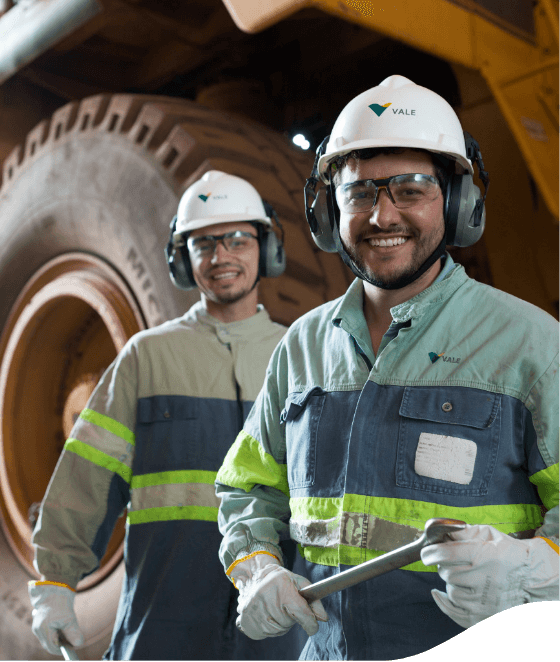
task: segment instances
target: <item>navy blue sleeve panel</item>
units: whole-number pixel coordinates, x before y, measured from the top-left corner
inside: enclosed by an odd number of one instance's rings
[[[107,510],[104,518],[98,530],[91,547],[100,562],[105,553],[116,523],[119,517],[123,515],[130,498],[130,488],[128,483],[120,476],[115,474],[112,479],[109,486],[109,492],[107,496]]]

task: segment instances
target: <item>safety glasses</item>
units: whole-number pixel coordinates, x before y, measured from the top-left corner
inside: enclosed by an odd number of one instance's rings
[[[381,179],[368,179],[342,184],[336,188],[336,199],[340,210],[349,213],[357,213],[370,211],[376,206],[380,189],[385,189],[389,198],[394,206],[399,209],[415,207],[424,205],[436,199],[440,191],[438,180],[434,176],[425,174],[403,174]]]
[[[257,236],[247,232],[240,230],[219,235],[207,235],[188,238],[187,245],[189,252],[196,257],[205,257],[214,255],[218,242],[221,242],[227,251],[231,253],[242,253],[248,249],[252,241],[257,239]]]

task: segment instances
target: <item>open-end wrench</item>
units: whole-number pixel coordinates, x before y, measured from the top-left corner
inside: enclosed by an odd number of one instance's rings
[[[398,548],[379,557],[363,563],[303,588],[299,592],[306,600],[310,601],[322,598],[330,594],[341,590],[417,561],[421,559],[420,552],[423,547],[432,544],[443,542],[448,539],[448,534],[466,528],[466,523],[459,520],[443,518],[435,518],[427,521],[423,533],[416,541]]]

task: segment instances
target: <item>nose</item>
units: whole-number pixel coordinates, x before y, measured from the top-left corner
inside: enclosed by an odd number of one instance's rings
[[[214,252],[212,256],[211,263],[218,263],[224,260],[224,258],[227,262],[230,258],[230,254],[227,250],[224,243],[223,238],[217,240]]]
[[[374,208],[372,209],[369,221],[371,225],[376,225],[382,229],[386,229],[395,224],[400,218],[399,213],[389,197],[387,190],[384,187],[379,190],[376,204]]]

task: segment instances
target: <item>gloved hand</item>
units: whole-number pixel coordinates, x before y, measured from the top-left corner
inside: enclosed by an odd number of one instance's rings
[[[281,636],[289,631],[296,622],[311,636],[318,632],[318,621],[328,621],[328,616],[319,599],[309,603],[299,593],[299,589],[310,584],[309,580],[284,568],[275,557],[265,554],[258,554],[237,563],[230,573],[239,591],[237,627],[252,639],[259,640],[269,637]]]
[[[78,624],[74,610],[75,592],[63,586],[50,583],[46,584],[39,582],[29,582],[28,591],[33,608],[32,615],[33,619],[32,630],[45,650],[54,655],[63,656],[58,643],[59,629],[69,643],[76,647],[83,643],[84,638]]]
[[[558,574],[559,570],[559,553],[542,538],[515,539],[487,525],[474,525],[448,535],[453,541],[426,546],[421,551],[422,562],[426,565],[437,565],[439,574],[447,584],[446,593],[433,589],[432,596],[441,610],[461,626],[467,628],[503,610],[528,602],[559,600]]]

